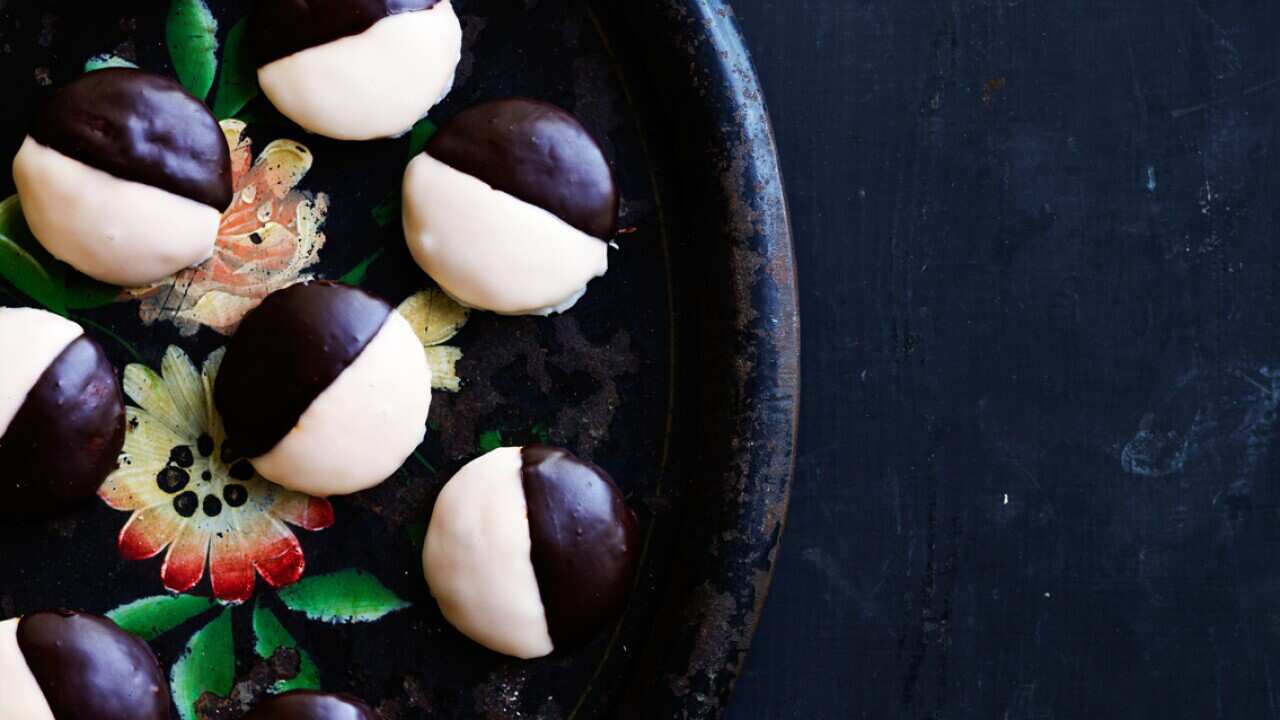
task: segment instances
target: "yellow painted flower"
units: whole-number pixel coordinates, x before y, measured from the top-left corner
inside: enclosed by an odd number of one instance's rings
[[[163,585],[172,592],[188,591],[200,581],[208,564],[213,596],[228,602],[243,602],[252,596],[256,574],[274,588],[297,582],[306,566],[303,551],[289,524],[316,531],[332,525],[335,516],[330,501],[288,491],[260,477],[249,461],[239,456],[225,441],[224,427],[211,399],[213,386],[224,352],[221,348],[210,355],[199,372],[183,350],[170,346],[162,361],[160,375],[143,365],[129,364],[124,373],[124,390],[140,407],[127,406],[127,431],[119,468],[102,484],[98,495],[113,509],[133,512],[117,540],[121,554],[129,560],[153,558],[168,548],[161,571]]]
[[[462,352],[459,348],[442,344],[454,337],[468,321],[470,311],[436,288],[419,292],[405,300],[398,308],[398,312],[408,321],[424,347],[432,373],[432,389],[456,392],[461,389],[461,381],[456,372],[456,363],[462,358]]]

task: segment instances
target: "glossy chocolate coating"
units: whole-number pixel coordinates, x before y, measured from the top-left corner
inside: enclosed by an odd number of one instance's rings
[[[376,716],[371,708],[356,698],[342,694],[332,694],[309,691],[294,691],[267,699],[258,705],[245,716],[243,720],[376,720]]]
[[[41,108],[29,133],[37,142],[118,178],[145,184],[206,204],[221,212],[229,207],[233,191],[229,148],[219,125],[206,106],[171,79],[131,68],[112,68],[86,73],[54,93]]]
[[[557,650],[571,648],[587,641],[622,612],[634,577],[638,547],[637,519],[606,472],[560,448],[536,445],[522,448],[522,476],[532,543],[531,556],[552,639]]]
[[[619,199],[613,173],[598,143],[574,116],[546,102],[517,98],[484,103],[467,109],[448,122],[430,140],[425,150],[434,158],[501,191],[546,210],[585,233],[608,242],[616,232]]]
[[[272,293],[259,306],[247,314],[229,344],[215,383],[214,398],[232,445],[249,458],[267,453],[291,430],[314,399],[356,359],[381,328],[392,309],[389,304],[357,288],[324,281],[295,285]]]
[[[306,49],[363,32],[379,20],[394,14],[428,9],[436,5],[440,0],[312,0],[306,3],[295,0],[259,0],[254,7],[249,26],[249,42],[259,67]]]
[[[168,720],[170,703],[167,682],[152,652],[144,642],[120,629],[108,619],[67,611],[50,611],[24,616],[18,623],[17,640],[26,662],[57,720]]]
[[[91,496],[116,465],[125,435],[123,395],[114,369],[96,341],[83,334],[64,349],[39,378],[0,440],[0,512],[45,512]]]

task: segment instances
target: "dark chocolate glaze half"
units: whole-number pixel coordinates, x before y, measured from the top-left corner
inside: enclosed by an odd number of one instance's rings
[[[39,378],[0,439],[0,512],[46,512],[92,496],[108,474],[116,468],[125,433],[123,397],[115,371],[98,342],[83,334],[64,349]]]
[[[269,698],[258,705],[243,718],[243,720],[376,720],[376,715],[370,707],[356,698],[343,694],[332,694],[309,691],[293,691]]]
[[[638,548],[638,525],[634,513],[628,508],[620,492],[606,472],[560,448],[538,445],[522,448],[522,479],[527,505],[532,544],[531,557],[555,650],[571,649],[591,639],[622,612],[633,581]]]
[[[435,6],[440,0],[312,0],[308,3],[297,0],[258,0],[250,18],[249,39],[253,53],[259,67],[306,49],[363,32],[380,20],[393,14],[429,9]]]
[[[109,620],[97,616],[60,610],[31,614],[20,619],[17,630],[17,643],[56,720],[168,720],[170,704],[167,682],[152,652],[143,641],[121,630]]]
[[[383,325],[392,310],[390,305],[358,288],[322,281],[295,285],[272,293],[256,308],[247,314],[232,338],[214,384],[214,402],[224,421],[229,443],[242,455],[253,458],[271,450],[295,425],[308,406],[357,358]]]
[[[233,194],[229,148],[218,123],[206,106],[174,81],[161,76],[129,68],[112,68],[86,73],[51,95],[38,112],[29,134],[39,143],[116,177],[156,187],[212,207],[221,212],[228,208]]]
[[[549,103],[520,98],[487,102],[465,110],[443,126],[429,141],[426,150],[431,156],[506,193],[551,212],[579,230],[607,242],[616,232],[619,198],[613,173],[597,141],[574,116]]]

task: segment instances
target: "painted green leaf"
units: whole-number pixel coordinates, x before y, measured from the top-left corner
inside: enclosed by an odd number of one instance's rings
[[[182,720],[196,720],[195,704],[203,693],[210,692],[226,697],[234,684],[235,662],[232,629],[232,609],[226,608],[215,619],[191,637],[183,654],[173,666],[171,673],[172,694]]]
[[[548,426],[543,423],[537,423],[532,427],[531,432],[538,440],[541,444],[551,444],[550,432]]]
[[[401,214],[401,199],[399,189],[390,194],[371,211],[376,224],[380,227],[384,228],[400,220]]]
[[[349,285],[358,286],[363,283],[372,264],[378,260],[385,251],[385,248],[379,248],[342,276],[338,281]]]
[[[143,598],[116,608],[105,615],[127,632],[149,641],[173,629],[213,607],[214,603],[211,598],[185,594],[181,595],[163,595]]]
[[[321,690],[318,669],[310,655],[298,645],[296,641],[271,610],[265,607],[260,600],[255,604],[252,623],[255,637],[255,651],[260,658],[270,658],[279,648],[292,648],[298,651],[300,658],[300,666],[298,674],[293,678],[276,683],[272,692],[280,693],[296,690]]]
[[[65,315],[69,309],[88,309],[110,304],[120,295],[117,288],[91,279],[49,255],[33,237],[22,214],[18,198],[15,194],[0,202],[0,275],[29,297],[52,311]]]
[[[216,35],[217,23],[205,2],[201,0],[171,0],[166,25],[166,41],[175,70],[181,84],[196,97],[202,99],[206,98],[213,83],[217,62],[216,54],[218,46]]]
[[[248,44],[246,31],[248,18],[244,18],[232,26],[227,35],[212,110],[215,116],[220,120],[233,117],[243,109],[259,92],[256,70]]]
[[[0,274],[18,290],[52,311],[65,316],[67,312],[65,303],[61,297],[57,283],[33,257],[0,231]]]
[[[115,55],[109,54],[101,54],[90,57],[85,63],[84,68],[84,72],[90,72],[106,68],[118,67],[133,68],[139,67],[135,63]]]
[[[409,135],[410,140],[408,158],[411,160],[417,155],[422,152],[430,138],[437,132],[438,128],[430,119],[423,118],[414,125]]]
[[[310,577],[279,591],[279,597],[286,606],[314,620],[335,624],[375,621],[390,613],[409,607],[410,603],[399,598],[369,573],[355,568],[325,575]]]
[[[482,453],[487,453],[503,446],[503,440],[500,431],[496,430],[490,430],[482,433],[479,438],[478,443],[478,450]]]
[[[417,553],[421,555],[423,551],[425,543],[425,539],[428,526],[424,520],[406,525],[404,529],[407,537]]]
[[[439,473],[438,472],[434,465],[425,459],[416,449],[412,454],[413,458],[426,469],[433,474]],[[432,431],[439,432],[439,427],[432,427]]]

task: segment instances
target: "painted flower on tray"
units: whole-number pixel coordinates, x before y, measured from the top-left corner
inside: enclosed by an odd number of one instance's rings
[[[168,548],[160,574],[165,588],[176,593],[189,590],[202,579],[207,563],[214,597],[226,602],[242,602],[252,596],[256,574],[274,588],[292,584],[301,578],[306,562],[299,541],[286,523],[315,531],[331,526],[335,516],[330,501],[288,491],[267,481],[226,442],[222,422],[212,403],[212,389],[224,350],[214,351],[199,371],[181,349],[171,346],[163,357],[160,375],[142,364],[129,364],[124,373],[124,390],[140,407],[127,406],[127,434],[118,469],[103,483],[98,495],[112,508],[133,513],[118,537],[119,550],[126,559],[140,560],[155,557]]]
[[[244,315],[270,293],[309,277],[302,272],[317,262],[326,238],[320,230],[327,216],[329,199],[324,193],[313,195],[296,189],[314,162],[310,149],[295,141],[282,139],[269,143],[254,162],[251,141],[245,133],[246,124],[237,120],[223,120],[221,125],[231,151],[234,194],[232,205],[223,215],[213,256],[199,267],[186,270],[151,286],[130,291],[133,296],[141,298],[140,317],[147,324],[166,318],[178,325],[184,335],[194,334],[202,324],[226,335],[233,331]]]

